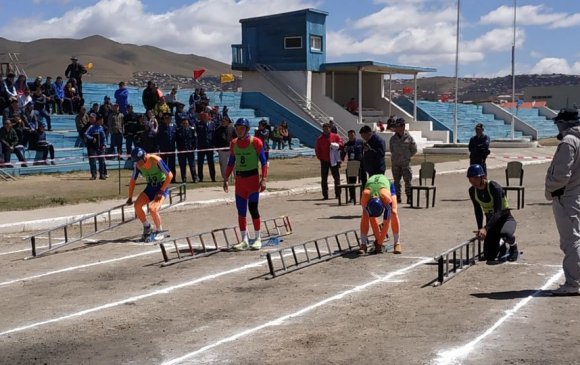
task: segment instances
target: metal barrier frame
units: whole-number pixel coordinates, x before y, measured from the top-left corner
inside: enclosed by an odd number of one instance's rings
[[[476,264],[477,261],[480,261],[483,255],[482,248],[482,241],[477,239],[477,237],[474,237],[450,249],[433,258],[437,262],[438,272],[437,278],[434,286],[439,286],[456,276],[470,267]],[[452,261],[452,265],[450,268],[450,255]]]
[[[238,226],[226,227],[200,233],[190,234],[176,238],[171,238],[158,242],[164,261],[161,265],[163,267],[175,264],[181,262],[208,256],[231,248],[232,244],[238,244],[241,240],[241,236]],[[275,218],[260,221],[265,231],[266,235],[263,239],[275,236],[281,237],[292,234],[292,227],[288,216],[283,216]],[[196,252],[192,245],[192,239],[196,238],[200,241],[202,248],[202,252]],[[174,245],[173,246],[178,257],[169,258],[168,250],[165,246],[170,244]],[[218,240],[222,234],[225,242],[226,246],[220,246]],[[184,256],[179,249],[184,248],[188,249],[188,254]],[[235,242],[230,242],[232,237],[228,236],[228,232],[232,233],[235,237]],[[186,245],[179,246],[178,242],[185,240]]]
[[[291,272],[314,265],[315,264],[328,261],[337,257],[343,256],[360,248],[360,240],[357,230],[349,230],[337,234],[323,237],[274,251],[267,254],[267,260],[270,274],[272,279]],[[277,255],[282,265],[282,269],[274,269],[273,257]],[[299,260],[296,250],[297,247],[304,249],[305,260]],[[293,263],[287,264],[284,258],[286,252],[292,252]],[[313,258],[309,253],[307,246],[312,246],[316,249],[316,253]],[[331,246],[331,239],[334,239],[338,250],[332,251]],[[320,248],[320,244],[324,244],[328,252],[323,254]],[[340,239],[343,235],[346,240],[344,248],[341,243]]]
[[[136,219],[134,212],[132,217],[128,218],[126,212],[129,206],[125,204],[120,204],[109,209],[94,213],[50,229],[39,232],[23,238],[23,240],[30,240],[31,244],[31,252],[32,256],[24,258],[27,259],[39,257],[63,247],[117,227],[130,222]],[[186,198],[186,184],[180,184],[180,185],[169,188],[169,204],[161,207],[161,211],[173,205],[174,195],[178,196],[179,202],[183,202]],[[48,249],[38,253],[36,238],[42,235],[48,235]],[[79,224],[80,233],[79,237],[69,240],[69,228],[76,224]],[[64,241],[56,243],[52,243],[52,232],[63,229]],[[121,209],[121,221],[115,224],[112,223],[112,211]],[[108,224],[105,228],[99,229],[98,217],[106,215]],[[92,220],[94,231],[84,234],[83,225]]]

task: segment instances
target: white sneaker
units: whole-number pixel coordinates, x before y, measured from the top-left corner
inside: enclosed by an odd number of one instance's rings
[[[569,296],[580,295],[580,287],[577,287],[566,284],[563,284],[557,289],[551,291],[552,295],[557,296]]]
[[[253,250],[260,250],[262,246],[261,239],[255,239],[253,243],[251,244],[250,249]]]
[[[234,245],[233,245],[231,249],[235,251],[243,251],[248,250],[250,246],[249,245],[248,241],[245,239],[238,244]]]

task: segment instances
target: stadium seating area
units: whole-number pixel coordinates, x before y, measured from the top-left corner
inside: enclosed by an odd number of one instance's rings
[[[550,120],[543,116],[539,115],[538,109],[531,108],[527,109],[521,108],[516,112],[516,116],[537,130],[539,134],[539,138],[544,138],[553,137],[557,135],[558,131],[552,120]]]

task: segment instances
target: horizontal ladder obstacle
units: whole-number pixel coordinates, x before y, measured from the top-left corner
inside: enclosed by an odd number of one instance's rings
[[[469,240],[461,243],[437,256],[433,258],[437,262],[438,272],[437,278],[434,286],[439,286],[451,279],[475,264],[482,259],[483,255],[482,248],[482,242],[475,237],[474,237]]]
[[[31,245],[32,255],[25,259],[35,258],[82,240],[110,230],[137,219],[133,210],[129,217],[128,210],[133,208],[125,204],[121,204],[100,212],[94,213],[58,226],[23,238],[23,240],[30,240]],[[186,184],[180,184],[180,185],[169,188],[169,196],[166,204],[161,207],[161,210],[171,207],[177,197],[177,204],[186,200]],[[43,238],[47,235],[48,243],[48,248],[40,252],[37,246],[37,239]],[[71,229],[76,225],[79,227],[79,234],[73,238],[69,237]],[[55,243],[53,237],[55,231],[60,231],[64,238]],[[114,217],[120,215],[120,222],[113,223]],[[105,223],[101,222],[103,217]],[[89,229],[84,228],[88,225]]]
[[[222,251],[231,249],[232,246],[241,242],[241,235],[238,226],[227,227],[215,229],[206,232],[190,234],[177,238],[169,238],[158,243],[164,260],[161,266],[168,266],[177,263],[211,255]],[[289,235],[293,232],[289,217],[285,216],[260,221],[263,229],[261,229],[262,241],[275,237],[279,237]],[[176,257],[169,257],[169,253],[174,253]],[[199,245],[197,250],[194,245]],[[172,245],[173,250],[169,251]]]

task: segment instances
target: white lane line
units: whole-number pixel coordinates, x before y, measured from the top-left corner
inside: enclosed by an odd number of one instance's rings
[[[62,321],[76,317],[81,317],[88,314],[115,307],[132,302],[134,302],[162,294],[168,294],[176,290],[198,284],[203,282],[212,280],[223,276],[240,272],[249,269],[258,267],[266,264],[266,261],[259,261],[261,262],[246,265],[233,269],[202,277],[197,279],[154,291],[149,293],[132,297],[100,306],[91,308],[67,315],[44,321],[38,322],[23,326],[0,332],[0,337],[11,334]]]
[[[397,275],[402,275],[416,267],[432,261],[432,258],[428,258],[401,269],[390,273],[371,281],[340,293],[336,295],[321,301],[290,314],[278,318],[253,328],[251,328],[231,336],[223,339],[177,358],[163,362],[162,365],[173,365],[189,359],[223,344],[234,341],[238,339],[266,328],[281,325],[283,322],[307,313],[313,310],[335,301],[338,301],[351,294],[357,293],[377,284],[387,282]]]
[[[505,311],[505,315],[502,317],[483,333],[470,342],[460,347],[444,351],[438,352],[438,357],[435,361],[435,364],[440,365],[448,365],[461,363],[461,360],[468,356],[470,352],[474,350],[476,345],[492,333],[504,323],[508,319],[529,303],[532,299],[540,294],[549,287],[553,285],[564,274],[561,270],[553,276],[538,290],[529,296],[521,300],[511,309]]]
[[[6,255],[23,252],[29,251],[32,249],[28,248],[26,249],[21,249],[12,251],[4,252],[0,253],[0,256]],[[88,238],[84,238],[86,239],[82,239],[82,241],[87,241],[85,242],[93,243],[97,242],[97,240]],[[46,245],[44,246],[37,246],[37,249],[47,248],[50,246]],[[63,238],[54,238],[57,239],[64,240],[64,236]]]

